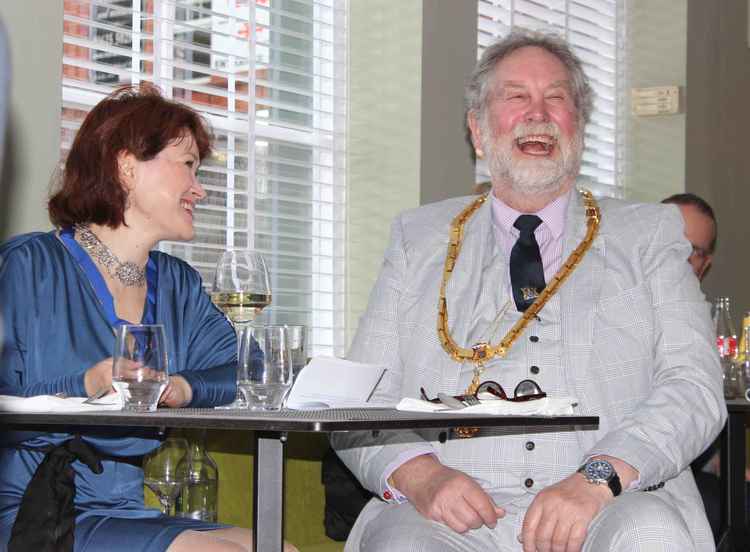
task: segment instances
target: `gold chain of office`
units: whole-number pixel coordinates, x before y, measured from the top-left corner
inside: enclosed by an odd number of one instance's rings
[[[503,359],[511,346],[527,326],[531,319],[537,316],[551,296],[555,293],[577,266],[590,247],[597,233],[600,223],[600,211],[596,201],[590,191],[582,189],[580,193],[584,202],[587,230],[583,239],[562,265],[545,288],[498,344],[494,346],[487,342],[478,342],[470,348],[460,347],[451,336],[448,327],[448,317],[446,297],[446,289],[459,255],[462,243],[465,224],[487,199],[489,194],[483,195],[469,205],[453,219],[450,229],[450,237],[439,294],[437,325],[438,336],[445,351],[457,362],[472,361],[475,365],[472,381],[466,394],[474,394],[479,386],[484,363],[497,356]]]

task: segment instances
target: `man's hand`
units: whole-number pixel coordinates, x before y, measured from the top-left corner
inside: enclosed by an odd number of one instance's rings
[[[607,485],[592,484],[586,480],[583,474],[575,473],[567,478],[541,491],[534,499],[526,514],[519,539],[523,544],[523,552],[579,552],[585,540],[589,523],[614,497]]]
[[[392,476],[393,486],[405,495],[421,515],[428,519],[443,523],[458,533],[463,533],[471,529],[476,529],[484,525],[494,529],[498,518],[505,516],[504,510],[497,507],[491,497],[471,478],[462,472],[443,466],[433,455],[424,455],[413,458],[395,470]]]

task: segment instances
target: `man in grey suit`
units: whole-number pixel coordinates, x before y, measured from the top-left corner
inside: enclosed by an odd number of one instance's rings
[[[454,432],[432,431],[342,435],[332,438],[334,448],[364,486],[376,494],[358,518],[347,543],[346,551],[610,551],[711,550],[713,541],[689,464],[716,436],[727,417],[708,307],[686,260],[690,251],[676,209],[658,205],[636,205],[614,200],[594,200],[579,177],[584,130],[592,108],[592,93],[579,61],[562,40],[533,33],[515,33],[486,49],[467,86],[467,121],[478,156],[487,156],[493,184],[490,196],[452,199],[403,213],[394,222],[384,264],[350,350],[351,360],[385,364],[388,368],[374,399],[394,403],[404,397],[418,398],[422,387],[428,395],[473,393],[481,380],[495,380],[510,394],[518,383],[531,378],[549,397],[575,396],[577,414],[600,416],[598,429]]]

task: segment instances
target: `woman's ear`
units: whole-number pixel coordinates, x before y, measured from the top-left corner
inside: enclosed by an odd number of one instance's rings
[[[117,155],[118,173],[119,180],[127,191],[131,191],[135,184],[136,168],[136,163],[137,161],[134,155],[128,152],[122,151]]]

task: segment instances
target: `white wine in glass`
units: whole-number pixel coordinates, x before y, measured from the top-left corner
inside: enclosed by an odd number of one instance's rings
[[[234,402],[219,408],[234,409],[248,408],[248,402],[242,390],[244,367],[240,359],[240,345],[243,331],[255,318],[259,312],[271,303],[270,277],[265,261],[260,254],[245,250],[226,250],[217,261],[211,295],[212,301],[225,314],[235,330],[237,336],[238,352],[237,378],[238,388]]]
[[[255,318],[263,309],[271,304],[271,295],[258,293],[246,292],[227,292],[215,291],[211,293],[211,298],[214,304],[221,309],[233,325],[238,324],[247,324],[253,321]]]

